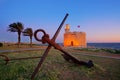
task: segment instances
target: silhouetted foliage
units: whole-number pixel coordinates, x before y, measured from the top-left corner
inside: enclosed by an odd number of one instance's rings
[[[24,28],[23,24],[20,22],[16,22],[18,23],[13,23],[9,25],[8,30],[8,31],[13,32],[17,32],[18,34],[18,48],[20,46],[21,38],[21,34]]]
[[[3,47],[3,43],[0,43],[0,47]]]
[[[30,38],[30,45],[32,48],[32,40],[33,32],[32,28],[26,28],[23,32],[24,37],[25,36],[29,36]]]

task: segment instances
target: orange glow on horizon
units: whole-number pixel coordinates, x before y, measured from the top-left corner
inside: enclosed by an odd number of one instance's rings
[[[108,42],[113,43],[117,43],[118,42],[119,44],[120,40],[120,39],[116,38],[118,39],[114,38],[98,38],[100,39],[96,38],[98,39],[90,39],[86,41],[89,42],[103,42],[110,43]]]

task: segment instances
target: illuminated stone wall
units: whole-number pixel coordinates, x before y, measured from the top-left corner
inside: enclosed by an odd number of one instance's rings
[[[69,30],[65,30],[67,29],[65,27],[64,40],[64,46],[74,46],[79,47],[77,46],[82,47],[86,47],[87,46],[86,43],[86,33],[84,32],[70,32],[70,31],[70,27],[68,28]],[[68,27],[68,25],[66,26]]]

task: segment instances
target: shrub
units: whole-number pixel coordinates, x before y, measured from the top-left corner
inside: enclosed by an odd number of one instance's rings
[[[0,43],[0,47],[4,46],[3,45],[3,43]]]
[[[104,51],[115,54],[120,54],[120,50],[114,49],[101,49]]]
[[[115,54],[120,54],[120,50],[115,50]]]

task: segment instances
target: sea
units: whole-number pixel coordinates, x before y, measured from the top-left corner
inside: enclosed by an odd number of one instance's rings
[[[120,50],[120,43],[87,43],[88,48],[89,47],[100,48],[105,48],[118,49]]]
[[[116,49],[120,50],[120,43],[87,43],[87,47],[90,48],[106,48],[109,49],[107,48],[112,49]],[[63,43],[56,43],[58,44],[62,46],[63,46]],[[47,45],[46,46],[49,44],[43,44],[43,45]],[[40,44],[37,45],[42,45],[42,44]]]

